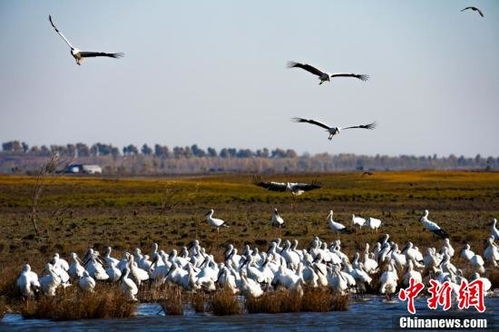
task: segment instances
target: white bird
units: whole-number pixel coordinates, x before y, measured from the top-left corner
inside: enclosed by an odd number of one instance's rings
[[[26,298],[32,298],[36,289],[40,287],[38,276],[35,272],[31,271],[31,267],[29,264],[25,264],[22,269],[22,271],[19,276],[16,283],[21,292],[22,296]]]
[[[241,286],[240,288],[242,293],[253,297],[256,298],[260,297],[264,293],[261,287],[257,282],[250,278],[248,278],[246,273],[243,269],[243,271],[241,271]]]
[[[475,270],[483,274],[484,272],[485,274],[484,262],[483,258],[479,255],[476,255],[476,254],[470,259],[470,263]]]
[[[367,226],[372,230],[378,230],[382,223],[380,219],[369,217],[367,220]]]
[[[281,228],[281,227],[284,223],[284,219],[281,217],[276,208],[275,207],[272,213],[272,217],[271,222],[272,222],[272,226],[276,227]]]
[[[354,225],[358,225],[361,229],[366,223],[366,219],[358,216],[355,216],[355,214],[352,214],[352,224]]]
[[[84,271],[82,276],[79,280],[78,284],[81,289],[85,291],[93,292],[96,285],[96,283],[95,279],[92,278],[87,271]]]
[[[494,237],[490,236],[487,241],[488,241],[488,244],[484,252],[484,256],[487,261],[491,263],[494,267],[498,267],[499,257],[499,251],[497,246],[494,242]]]
[[[122,272],[115,264],[111,263],[110,265],[109,263],[105,269],[105,271],[109,278],[108,280],[111,282],[115,282],[119,281],[122,275]]]
[[[322,71],[310,65],[290,61],[287,65],[289,69],[290,68],[300,68],[305,70],[317,76],[320,80],[319,86],[326,81],[330,81],[330,78],[341,77],[351,77],[359,79],[366,82],[369,78],[369,76],[364,74],[344,73],[334,73],[330,74]]]
[[[338,265],[333,265],[332,267],[328,266],[327,268],[329,273],[327,274],[328,282],[329,287],[333,289],[333,291],[343,294],[348,288],[348,281],[345,277],[345,274],[341,273],[340,269]]]
[[[43,293],[49,296],[55,296],[56,292],[56,290],[61,284],[61,279],[55,271],[52,264],[48,263],[47,263],[45,267],[45,269],[48,274],[40,278],[39,282]]]
[[[363,265],[365,270],[368,274],[372,274],[376,272],[378,267],[378,263],[374,258],[373,260],[374,254],[375,253],[370,253],[369,250],[369,245],[367,242],[365,247],[363,259],[364,259]]]
[[[470,282],[476,280],[481,280],[483,284],[484,293],[486,293],[490,290],[492,285],[489,279],[484,277],[481,277],[479,273],[478,274],[477,272],[473,274],[470,279]]]
[[[483,17],[484,17],[484,15],[482,11],[478,8],[474,6],[469,6],[465,8],[460,11],[462,12],[466,10],[470,10],[470,9],[474,11],[477,11],[480,16]]]
[[[131,275],[136,282],[136,284],[139,288],[143,281],[147,281],[149,279],[149,275],[148,272],[138,266],[137,262],[131,258],[133,256],[130,256],[129,266]]]
[[[450,257],[453,257],[455,253],[455,251],[450,242],[449,238],[445,238],[444,241],[444,245],[443,247],[447,249],[447,252]]]
[[[464,258],[469,261],[470,260],[475,256],[475,254],[470,248],[470,246],[467,242],[461,251],[461,257]]]
[[[383,272],[380,278],[380,293],[383,294],[387,294],[387,295],[395,293],[397,287],[398,281],[398,276],[393,265],[393,261],[389,262],[387,271]]]
[[[111,247],[107,247],[106,251],[103,258],[104,258],[104,262],[109,266],[109,265],[113,265],[117,266],[118,265],[120,261],[117,259],[113,257],[111,257],[111,253],[112,249]]]
[[[403,276],[403,282],[404,286],[409,286],[409,283],[411,278],[414,279],[415,283],[421,283],[422,281],[422,277],[420,272],[416,270],[414,270],[413,263],[411,260],[408,263],[407,269],[405,274]]]
[[[123,272],[120,283],[120,286],[122,290],[131,300],[136,301],[138,301],[137,300],[136,296],[138,292],[138,288],[134,281],[131,279],[129,277],[130,270],[128,266],[126,266]]]
[[[427,218],[429,214],[429,210],[425,210],[424,214],[419,220],[423,225],[426,229],[432,232],[438,236],[442,238],[447,238],[449,237],[448,233],[435,223],[436,222],[431,221]]]
[[[85,266],[85,268],[88,272],[90,276],[92,276],[95,280],[99,280],[101,281],[109,279],[109,277],[101,263],[97,260],[97,254],[93,253],[91,255],[89,260]]]
[[[346,227],[342,224],[333,220],[333,210],[330,210],[330,212],[327,218],[328,225],[332,231],[338,233],[345,232],[347,231]]]
[[[332,140],[333,136],[339,134],[341,130],[351,129],[355,129],[357,128],[362,129],[366,129],[371,130],[376,128],[376,122],[371,123],[363,125],[352,126],[346,127],[332,127],[328,125],[318,121],[311,119],[297,118],[293,118],[292,120],[299,123],[307,123],[316,125],[325,129],[329,134],[328,140]]]
[[[313,183],[309,184],[305,183],[281,182],[276,182],[270,181],[272,182],[255,182],[255,185],[259,186],[271,191],[283,192],[288,191],[297,196],[303,194],[304,192],[320,188],[322,187],[317,183]]]
[[[71,252],[71,258],[72,262],[70,266],[69,267],[68,274],[73,278],[80,278],[82,277],[85,270],[80,259],[78,258],[77,254],[73,252],[72,254]]]
[[[96,52],[82,51],[74,47],[69,41],[58,29],[55,25],[50,15],[49,16],[49,20],[52,26],[59,35],[66,43],[71,49],[71,54],[75,59],[77,64],[80,65],[85,58],[92,57],[104,57],[119,58],[125,55],[122,53],[116,53]]]
[[[211,209],[205,216],[206,216],[207,221],[210,225],[215,227],[217,228],[217,232],[219,232],[219,228],[222,227],[228,227],[230,226],[226,225],[224,220],[216,218],[213,218],[214,210],[215,209]]]
[[[58,253],[55,253],[53,257],[53,265],[55,268],[59,268],[67,272],[69,269],[69,265],[67,261],[65,259],[61,258],[60,257]]]
[[[495,240],[499,240],[499,230],[496,228],[497,220],[495,217],[493,220],[493,223],[491,229],[491,234],[494,238]]]

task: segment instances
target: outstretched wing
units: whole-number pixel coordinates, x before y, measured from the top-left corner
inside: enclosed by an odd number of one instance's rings
[[[282,192],[286,191],[287,186],[286,183],[276,182],[259,182],[254,184],[256,184],[256,185],[264,188],[271,191],[275,191]]]
[[[308,184],[304,183],[294,183],[296,184],[292,184],[293,189],[296,190],[308,191],[321,188],[321,187],[322,186],[317,183]]]
[[[330,128],[329,126],[325,124],[318,121],[311,119],[295,118],[291,119],[296,122],[303,123],[308,123],[316,125],[326,129],[329,130]]]
[[[320,76],[324,74],[323,72],[316,68],[312,66],[307,64],[303,64],[291,61],[287,63],[288,68],[300,68],[305,70],[315,75]]]
[[[362,74],[346,73],[334,73],[330,75],[331,78],[336,77],[353,77],[359,79],[363,81],[367,81],[369,79],[369,75]]]
[[[124,56],[124,53],[115,53],[97,52],[93,52],[83,51],[78,53],[84,58],[87,57],[97,57],[102,56],[115,58],[119,58]]]
[[[356,128],[367,129],[371,130],[376,128],[377,125],[376,122],[375,122],[368,124],[364,125],[352,126],[344,128],[341,129],[351,129]]]
[[[70,42],[68,40],[58,29],[53,22],[53,21],[50,14],[49,16],[49,20],[51,24],[54,29],[67,44],[71,49],[75,49],[74,48]]]
[[[464,10],[468,10],[470,9],[474,11],[477,11],[481,17],[484,17],[484,15],[482,11],[478,8],[473,6],[468,6],[470,7],[467,7],[461,10],[461,12],[466,11]]]

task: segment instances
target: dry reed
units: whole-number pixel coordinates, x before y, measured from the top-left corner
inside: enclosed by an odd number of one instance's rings
[[[241,314],[242,312],[241,304],[237,297],[235,296],[230,288],[225,288],[217,291],[213,294],[212,300],[211,304],[213,312],[216,315],[222,316],[227,315],[234,315]]]
[[[317,312],[340,311],[344,311],[348,309],[349,299],[348,295],[341,295],[335,294],[328,288],[320,288],[304,287],[302,296],[297,290],[292,289],[290,290],[284,289],[268,292],[258,298],[248,297],[246,300],[247,309],[249,313],[268,313],[303,312]]]
[[[301,300],[300,295],[296,292],[285,289],[280,290],[272,291],[264,293],[261,297],[256,298],[249,296],[246,299],[246,306],[249,313],[274,313],[295,312],[299,312],[301,307]]]
[[[103,318],[107,319],[114,318],[128,318],[135,314],[137,304],[129,301],[127,297],[116,287],[111,287],[104,285],[94,292],[84,292],[75,287],[68,288],[59,292],[53,297],[44,296],[37,300],[30,300],[24,303],[21,308],[21,312],[24,318],[37,318],[57,320],[74,320]]]
[[[193,308],[195,312],[199,313],[203,313],[207,311],[207,304],[206,304],[208,297],[207,299],[207,294],[203,292],[198,292],[191,295],[191,303]]]
[[[165,289],[166,298],[159,302],[165,314],[170,315],[183,315],[184,311],[184,307],[182,299],[182,294],[181,290],[179,286],[173,286]]]

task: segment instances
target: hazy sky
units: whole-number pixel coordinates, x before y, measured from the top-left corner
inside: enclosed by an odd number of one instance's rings
[[[143,144],[191,145],[246,148],[281,147],[309,153],[414,154],[499,155],[499,0],[362,1],[268,1],[8,1],[0,0],[0,142],[18,138],[30,144],[111,143],[120,147],[128,143]],[[299,69],[286,69],[288,59],[309,63],[331,72],[354,72],[370,74],[371,80],[340,79],[319,86],[315,77]],[[127,55],[119,60],[104,58],[90,59],[78,67],[70,54],[70,50],[48,23],[49,12],[61,30],[76,47],[85,50],[122,51]],[[323,129],[289,121],[294,116],[307,117],[342,126],[378,121],[379,127],[375,131],[353,130],[343,133],[329,142]],[[474,4],[484,10],[485,18],[472,11],[461,13],[461,8]]]

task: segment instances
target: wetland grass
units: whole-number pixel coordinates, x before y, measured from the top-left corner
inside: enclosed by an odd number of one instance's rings
[[[104,319],[119,318],[128,318],[133,316],[136,311],[137,303],[131,302],[127,298],[118,287],[106,285],[99,285],[94,292],[84,292],[73,286],[65,289],[60,289],[54,297],[42,296],[36,300],[27,300],[21,307],[21,313],[24,318],[32,318],[58,320]]]

